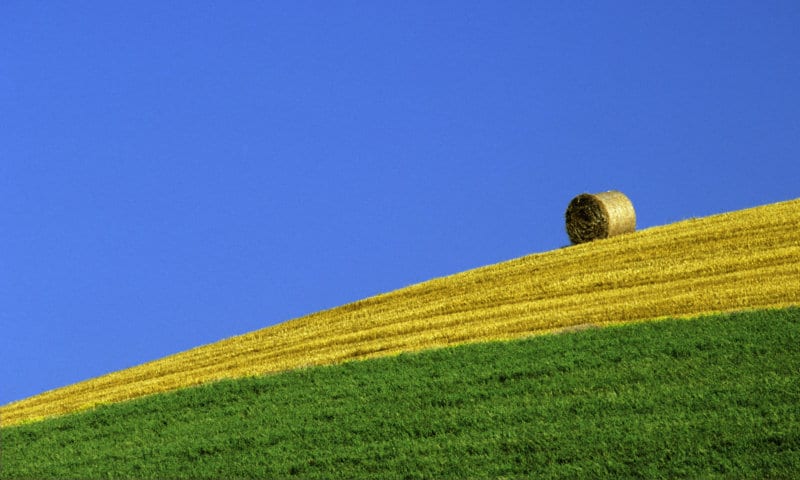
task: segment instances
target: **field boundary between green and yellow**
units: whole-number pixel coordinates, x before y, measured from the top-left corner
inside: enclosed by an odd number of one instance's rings
[[[111,403],[223,379],[274,373],[304,367],[482,341],[512,339],[583,325],[610,325],[669,317],[689,317],[709,313],[786,307],[800,304],[800,199],[697,219],[692,219],[616,237],[524,257],[425,282],[200,347],[127,369],[47,392],[0,407],[2,426],[78,411],[93,405]]]
[[[620,325],[513,340],[476,343],[289,371],[266,376],[233,379],[151,395],[37,422],[0,428],[3,446],[0,479],[83,478],[292,478],[311,479],[348,478],[796,478],[800,468],[800,349],[800,309],[792,307]]]

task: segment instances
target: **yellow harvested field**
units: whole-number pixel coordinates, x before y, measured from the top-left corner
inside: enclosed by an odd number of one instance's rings
[[[608,325],[666,317],[687,317],[706,313],[800,305],[800,199],[789,201],[710,217],[689,220],[521,258],[433,280],[290,321],[25,399],[0,407],[0,418],[5,426],[84,409],[94,405],[125,400],[226,378],[265,374],[293,369],[477,341],[516,338],[589,324]]]

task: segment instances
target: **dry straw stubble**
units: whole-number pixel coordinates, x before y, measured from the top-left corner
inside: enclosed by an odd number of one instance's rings
[[[566,229],[571,242],[575,244],[611,237],[621,234],[635,232],[636,224],[636,217],[633,205],[629,198],[621,192],[613,190],[595,194],[584,193],[573,198],[566,211]]]
[[[687,317],[706,313],[800,305],[800,199],[643,230],[627,236],[612,238],[587,248],[556,249],[436,279],[293,320],[55,390],[0,407],[2,427],[77,411],[91,405],[121,401],[221,379],[274,373],[293,369],[479,341],[511,339],[588,324],[603,326],[666,317]]]

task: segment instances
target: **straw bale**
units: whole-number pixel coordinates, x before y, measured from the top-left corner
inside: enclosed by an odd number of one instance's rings
[[[621,192],[614,190],[595,194],[584,193],[573,198],[566,211],[566,229],[569,237],[573,244],[577,244],[610,237],[625,233],[634,232],[636,225],[636,218],[633,205],[629,198]]]

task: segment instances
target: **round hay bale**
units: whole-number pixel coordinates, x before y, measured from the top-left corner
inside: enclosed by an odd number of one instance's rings
[[[636,217],[632,202],[621,192],[613,190],[596,194],[581,194],[572,199],[566,211],[566,229],[569,237],[573,244],[577,244],[635,231],[636,223]]]

